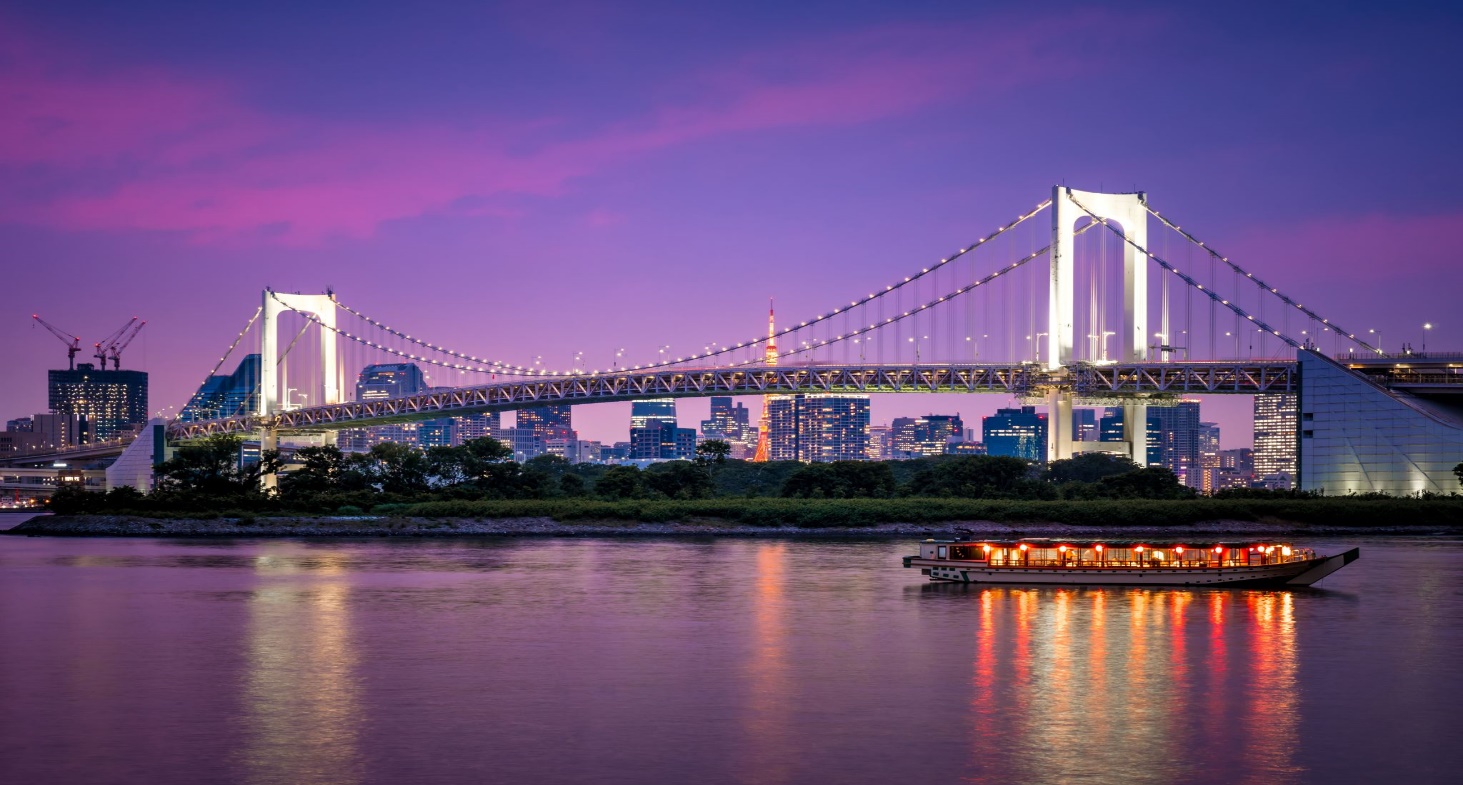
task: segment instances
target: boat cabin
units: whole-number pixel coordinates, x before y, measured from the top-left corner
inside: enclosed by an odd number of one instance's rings
[[[1056,540],[1045,538],[1027,538],[1013,541],[989,540],[957,541],[927,540],[921,543],[919,559],[968,563],[983,567],[1120,568],[1223,568],[1273,565],[1316,558],[1312,550],[1274,541],[1206,543],[1202,541],[1181,543],[1140,541],[1108,541]]]

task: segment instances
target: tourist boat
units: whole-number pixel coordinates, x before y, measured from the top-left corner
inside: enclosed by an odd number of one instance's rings
[[[960,541],[928,540],[921,543],[919,555],[903,557],[905,568],[918,568],[933,581],[971,583],[1087,585],[1240,586],[1309,586],[1359,558],[1359,547],[1331,556],[1319,556],[1310,549],[1268,540],[1263,542],[1177,543],[1061,540],[1029,538],[1011,541],[985,540]]]

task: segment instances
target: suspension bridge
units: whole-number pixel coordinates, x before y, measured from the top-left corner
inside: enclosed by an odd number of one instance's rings
[[[170,442],[223,433],[261,434],[267,443],[284,436],[554,404],[583,404],[644,398],[797,393],[995,393],[1045,404],[1051,413],[1049,459],[1066,458],[1085,447],[1071,439],[1072,407],[1083,404],[1122,405],[1130,428],[1123,445],[1131,458],[1143,460],[1145,408],[1195,394],[1295,393],[1300,386],[1295,353],[1331,344],[1331,351],[1380,355],[1379,349],[1233,261],[1150,205],[1146,193],[1095,193],[1057,186],[1049,199],[947,255],[825,311],[736,343],[707,343],[703,352],[602,369],[560,368],[479,356],[410,334],[344,303],[336,294],[289,294],[271,290],[209,375],[216,374],[241,345],[257,346],[261,359],[258,393],[218,416],[175,420],[166,427]],[[437,386],[426,393],[382,400],[346,401],[342,382],[370,363],[411,362],[432,373]]]

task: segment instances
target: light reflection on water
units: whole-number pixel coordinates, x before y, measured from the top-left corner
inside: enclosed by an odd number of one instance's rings
[[[462,781],[780,783],[812,782],[1255,783],[1442,781],[1463,761],[1453,740],[1463,691],[1454,654],[1463,643],[1463,550],[1457,542],[1362,543],[1364,557],[1318,590],[1289,591],[957,586],[929,583],[897,564],[908,543],[735,540],[488,540],[365,542],[0,539],[0,782],[450,783]]]

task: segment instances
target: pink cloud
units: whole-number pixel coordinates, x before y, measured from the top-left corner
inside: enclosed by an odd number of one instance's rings
[[[489,212],[495,198],[564,193],[574,179],[647,153],[727,134],[860,124],[1094,67],[1062,55],[1060,43],[1078,30],[1103,26],[1102,18],[1077,15],[983,37],[969,27],[898,26],[828,37],[793,49],[765,51],[669,84],[661,109],[582,138],[536,143],[552,122],[484,117],[458,125],[362,123],[312,120],[266,112],[250,106],[239,88],[226,82],[146,68],[104,69],[73,65],[85,59],[61,46],[41,46],[13,31],[0,35],[0,167],[15,168],[46,197],[20,196],[0,186],[0,202],[13,219],[72,230],[136,229],[182,232],[201,242],[265,235],[273,242],[313,243],[332,236],[368,236],[384,222],[443,211]]]
[[[1463,229],[1463,213],[1432,215],[1398,215],[1374,214],[1355,217],[1332,216],[1286,225],[1273,226],[1244,233],[1232,244],[1234,257],[1241,264],[1254,269],[1289,269],[1288,277],[1297,277],[1294,271],[1325,274],[1328,278],[1364,282],[1395,280],[1400,275],[1431,278],[1437,273],[1451,271],[1456,268],[1454,240]]]

